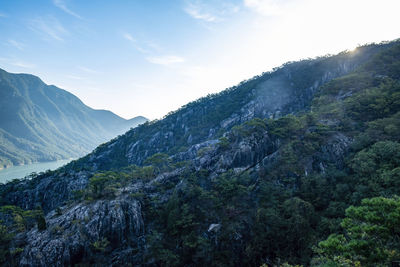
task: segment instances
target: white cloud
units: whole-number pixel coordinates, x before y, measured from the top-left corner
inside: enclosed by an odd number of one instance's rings
[[[97,71],[90,68],[89,68],[82,66],[78,66],[77,68],[82,71],[90,74],[98,74],[101,73]]]
[[[244,5],[249,8],[258,13],[265,16],[269,16],[282,15],[285,11],[285,10],[292,1],[267,0],[244,0]]]
[[[168,66],[179,63],[183,63],[185,60],[184,58],[179,56],[173,55],[164,55],[158,56],[154,54],[157,54],[162,53],[162,47],[155,43],[150,41],[144,41],[140,42],[129,33],[125,32],[123,34],[122,32],[122,37],[131,43],[134,47],[137,50],[141,53],[147,56],[146,57],[145,59],[149,62],[153,64]]]
[[[0,12],[0,17],[3,17],[4,18],[8,16],[4,13]]]
[[[80,19],[82,19],[82,17],[67,7],[64,1],[65,0],[53,0],[54,5],[56,6],[68,14]]]
[[[147,57],[146,60],[151,63],[165,66],[172,65],[177,63],[181,63],[185,62],[185,59],[183,57],[172,55],[164,55],[166,56],[161,56]]]
[[[30,28],[34,31],[42,35],[45,39],[49,39],[50,38],[59,41],[64,41],[65,36],[68,35],[68,32],[56,18],[52,16],[48,16],[46,17],[39,17],[35,19],[30,22]]]
[[[4,62],[6,64],[17,67],[24,68],[29,68],[29,69],[37,67],[36,66],[36,65],[31,63],[14,58],[8,58],[0,57],[0,62]]]
[[[73,75],[65,75],[65,77],[66,77],[73,80],[83,80],[85,79],[79,76]]]
[[[155,43],[151,41],[147,41],[145,42],[147,46],[155,51],[159,51],[158,52],[162,50],[161,46],[156,43]]]
[[[212,14],[205,11],[200,5],[189,2],[185,8],[184,9],[187,14],[196,19],[205,20],[203,21],[209,22],[213,22],[221,20],[222,19]]]
[[[7,44],[8,44],[20,50],[23,50],[25,46],[24,44],[15,40],[11,39],[10,38],[7,42]]]
[[[193,18],[207,22],[215,22],[224,21],[225,17],[231,14],[235,13],[239,11],[239,6],[233,4],[227,1],[213,1],[191,0],[186,0],[185,2],[184,11]]]
[[[130,42],[132,43],[132,44],[135,48],[135,49],[144,54],[148,54],[149,52],[150,51],[146,49],[139,45],[137,40],[134,38],[133,37],[130,33],[126,33],[126,32],[122,34],[123,38],[124,38]]]
[[[131,42],[136,42],[136,41],[132,36],[131,34],[127,33],[123,33],[123,37],[127,40]]]
[[[10,63],[11,65],[23,68],[27,68],[32,69],[30,68],[35,68],[36,66],[35,64],[27,63],[29,62],[19,61],[15,61]]]

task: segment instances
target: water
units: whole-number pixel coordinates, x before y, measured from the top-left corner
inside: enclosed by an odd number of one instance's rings
[[[70,162],[73,159],[68,159],[66,160],[51,161],[49,162],[35,163],[27,165],[15,166],[1,170],[0,171],[0,183],[4,183],[12,180],[16,178],[22,178],[32,173],[33,172],[40,173],[38,172],[43,172],[50,169],[50,170],[54,170]]]

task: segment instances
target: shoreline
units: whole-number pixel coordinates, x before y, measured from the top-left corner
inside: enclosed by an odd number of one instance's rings
[[[0,166],[0,171],[1,171],[16,167],[27,166],[34,164],[42,164],[54,162],[61,161],[70,160],[68,161],[72,161],[76,158],[64,158],[62,159],[53,160],[45,161],[37,161],[28,163],[24,163],[16,165],[4,165]]]
[[[21,179],[28,176],[33,173],[39,173],[44,172],[48,170],[55,170],[67,164],[74,159],[70,158],[68,159],[58,160],[54,161],[40,162],[30,164],[18,165],[6,168],[0,170],[0,183],[6,183],[15,179]]]

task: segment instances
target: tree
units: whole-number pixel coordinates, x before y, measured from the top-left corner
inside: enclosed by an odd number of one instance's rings
[[[13,236],[7,228],[7,227],[1,224],[0,225],[0,264],[3,264],[6,260],[6,259],[9,254],[9,243],[11,240]]]
[[[361,206],[356,207],[350,206],[346,211],[346,218],[342,220],[341,226],[344,228],[344,234],[332,234],[326,240],[319,243],[316,252],[321,256],[313,261],[325,264],[331,263],[340,266],[388,266],[392,260],[400,259],[400,197],[395,197],[391,198],[377,197],[362,200]]]
[[[47,227],[46,221],[44,215],[42,214],[40,214],[37,219],[37,222],[38,230],[41,231],[45,230]]]
[[[145,160],[144,164],[148,165],[152,165],[155,169],[156,172],[159,173],[167,171],[171,169],[170,163],[171,165],[171,160],[167,154],[161,153],[157,153],[149,157]]]
[[[114,172],[109,171],[107,172],[102,173],[97,173],[92,176],[89,180],[89,186],[90,192],[92,197],[96,199],[96,198],[107,197],[111,197],[115,196],[116,189],[121,185],[118,183],[119,179],[119,174]]]

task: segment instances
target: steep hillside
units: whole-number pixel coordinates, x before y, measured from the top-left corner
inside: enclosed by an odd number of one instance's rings
[[[0,229],[2,252],[9,265],[44,266],[83,264],[98,264],[108,266],[150,265],[156,266],[258,266],[265,264],[272,266],[284,263],[318,266],[387,266],[400,255],[399,228],[392,224],[400,217],[395,196],[400,194],[399,172],[400,162],[400,42],[396,42],[361,47],[354,51],[333,56],[291,63],[242,83],[235,87],[189,104],[159,121],[144,124],[100,146],[90,154],[55,171],[0,186],[1,206],[0,213],[3,224]],[[371,221],[363,235],[358,239],[353,220],[363,221],[365,217]],[[383,214],[374,213],[377,205],[381,205]],[[367,207],[371,207],[370,214],[364,215]],[[345,209],[352,205],[360,207]]]
[[[150,122],[130,131],[123,136],[99,147],[96,151],[80,162],[87,164],[93,163],[98,169],[109,169],[133,164],[142,165],[145,159],[153,154],[162,152],[171,155],[187,151],[194,145],[211,140],[215,141],[234,126],[256,117],[261,118],[277,118],[309,108],[313,96],[320,86],[333,79],[344,75],[352,71],[386,46],[371,45],[359,48],[356,53],[344,53],[334,56],[288,63],[274,70],[255,77],[214,95],[210,95],[188,104],[176,111],[169,114],[162,120]]]
[[[64,90],[44,84],[39,78],[32,75],[22,74],[12,74],[0,69],[0,167],[23,164],[40,161],[49,161],[64,158],[79,157],[90,151],[96,146],[126,131],[130,128],[146,121],[144,117],[137,117],[129,121],[122,118],[109,111],[103,110],[95,110],[83,104],[78,98]]]

